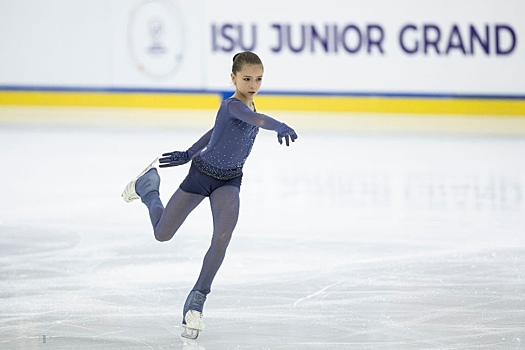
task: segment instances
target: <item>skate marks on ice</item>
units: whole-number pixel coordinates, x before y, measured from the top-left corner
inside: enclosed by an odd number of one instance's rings
[[[525,144],[521,139],[435,139],[347,135],[309,135],[285,152],[275,145],[274,135],[261,137],[248,165],[242,193],[243,207],[240,220],[204,312],[207,328],[194,343],[180,339],[182,304],[195,279],[210,238],[210,214],[206,204],[192,216],[171,243],[155,243],[143,207],[125,204],[120,197],[122,187],[136,171],[137,159],[149,159],[160,147],[170,149],[175,139],[187,145],[197,137],[178,130],[129,133],[114,131],[56,130],[50,127],[41,130],[18,128],[0,130],[0,162],[17,165],[17,172],[3,173],[0,228],[0,348],[13,349],[213,349],[452,349],[472,347],[482,349],[523,349],[525,245],[524,241],[525,169],[522,160]],[[164,173],[161,191],[176,187],[187,170],[174,169]],[[326,160],[325,148],[349,151],[345,162]],[[36,163],[18,162],[37,147],[43,156]],[[81,155],[80,171],[64,164]],[[260,212],[266,213],[273,220],[260,221]],[[322,159],[322,166],[312,166],[312,159]],[[35,181],[34,168],[39,168],[39,181]],[[288,168],[294,158],[294,171],[282,171]]]
[[[112,243],[104,247],[102,237],[85,236],[65,230],[47,230],[26,226],[17,228],[0,226],[0,277],[0,348],[14,350],[47,348],[58,349],[148,349],[160,344],[171,345],[178,343],[167,337],[160,341],[157,337],[171,333],[173,340],[178,334],[177,330],[166,326],[172,316],[158,306],[163,292],[126,286],[125,279],[108,281],[106,277],[112,275],[111,270],[122,271],[123,264],[129,264],[129,260],[111,252],[115,247]],[[178,295],[177,291],[169,291],[170,298]]]
[[[525,312],[525,286],[520,274],[525,263],[525,250],[509,248],[468,252],[453,250],[436,250],[423,246],[368,245],[356,241],[350,245],[340,241],[341,250],[347,250],[347,262],[337,259],[330,265],[326,263],[330,260],[321,261],[321,266],[329,266],[329,270],[306,264],[305,271],[289,274],[275,274],[266,278],[262,276],[246,281],[249,287],[228,283],[228,290],[220,290],[221,297],[208,314],[208,323],[214,325],[208,329],[203,341],[220,338],[222,333],[230,334],[241,333],[245,337],[257,339],[264,348],[347,349],[453,349],[471,347],[493,349],[519,349],[523,344]],[[228,311],[238,307],[234,323]],[[312,244],[309,250],[314,253],[316,247]],[[222,310],[219,302],[226,304]]]
[[[129,256],[115,246],[93,254],[99,238],[88,243],[89,239],[68,248],[21,255],[18,250],[10,254],[11,266],[3,265],[2,272],[14,270],[1,286],[11,288],[12,294],[2,301],[0,344],[10,349],[62,348],[94,349],[296,349],[456,349],[471,346],[490,349],[520,349],[523,341],[524,287],[521,275],[525,261],[524,249],[499,249],[469,252],[414,245],[339,241],[323,246],[324,251],[331,247],[331,254],[306,261],[305,256],[315,257],[320,242],[288,239],[275,243],[271,258],[278,261],[288,256],[288,265],[285,272],[256,266],[270,257],[255,249],[247,256],[247,246],[262,247],[265,237],[240,237],[232,247],[230,258],[207,306],[206,316],[208,327],[195,342],[180,339],[179,308],[185,297],[185,288],[174,288],[175,280],[169,277],[167,283],[151,278],[149,287],[121,275],[132,256],[139,255],[140,246],[128,247]],[[37,271],[36,265],[54,267],[61,274],[47,275],[41,280],[12,268],[21,265],[18,259],[33,263],[26,268]],[[65,237],[50,232],[39,232],[48,243]],[[161,254],[162,263],[154,266],[175,269],[177,264],[170,265],[170,256]],[[113,282],[104,280],[109,276],[115,277],[114,270],[122,277]],[[146,265],[134,263],[134,270],[148,269]],[[298,253],[290,252],[290,246],[295,246]],[[241,260],[245,268],[238,268]]]
[[[320,296],[328,295],[328,290],[337,285],[341,283],[337,282],[322,288],[322,289],[311,294],[303,298],[298,299],[294,304],[294,307],[297,307],[300,302],[306,301],[310,299],[319,297]]]

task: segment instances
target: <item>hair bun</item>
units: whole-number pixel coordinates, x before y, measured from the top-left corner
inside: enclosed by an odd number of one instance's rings
[[[246,64],[262,65],[262,62],[258,56],[254,53],[249,51],[244,51],[246,52],[240,52],[235,54],[233,57],[232,73],[236,74],[237,72],[241,71],[243,66]]]

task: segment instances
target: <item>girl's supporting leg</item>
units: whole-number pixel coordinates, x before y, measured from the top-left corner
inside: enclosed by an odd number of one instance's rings
[[[210,201],[213,219],[213,225],[214,229],[211,244],[205,256],[199,277],[193,289],[200,291],[206,295],[211,292],[211,284],[225,257],[226,250],[228,246],[238,219],[240,203],[239,194],[239,188],[232,186],[223,186],[212,192],[210,196]]]

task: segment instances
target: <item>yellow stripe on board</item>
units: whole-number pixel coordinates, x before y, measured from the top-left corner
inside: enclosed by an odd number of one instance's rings
[[[472,99],[420,98],[329,96],[260,95],[255,98],[258,110],[329,112],[360,113],[386,113],[452,115],[518,116],[525,116],[525,100],[515,99]],[[0,105],[17,106],[37,106],[102,107],[189,109],[211,109],[216,110],[219,106],[222,97],[217,93],[197,93],[193,94],[163,93],[121,93],[26,91],[0,91]]]
[[[509,116],[525,116],[525,100],[499,99],[486,100],[478,99],[402,98],[372,97],[340,97],[328,96],[324,97],[310,96],[281,96],[261,95],[256,98],[257,108],[261,110],[297,111],[340,112],[363,113],[392,113],[415,114],[442,114],[465,115],[486,115]]]
[[[220,103],[221,99],[218,94],[171,94],[149,93],[110,93],[88,92],[58,92],[38,91],[30,92],[8,91],[6,92],[0,92],[0,105],[35,106],[57,106],[80,107],[114,107],[137,108],[162,108],[185,109],[217,109]]]

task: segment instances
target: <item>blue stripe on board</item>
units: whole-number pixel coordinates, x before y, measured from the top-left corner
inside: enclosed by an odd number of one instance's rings
[[[418,98],[425,99],[429,98],[438,99],[470,99],[493,100],[525,100],[525,95],[511,94],[466,94],[442,93],[378,92],[350,92],[304,91],[294,91],[266,90],[259,93],[262,95],[304,96],[339,97],[367,97],[390,98]],[[36,91],[49,92],[82,92],[105,93],[149,93],[156,94],[160,93],[171,94],[175,93],[186,94],[219,94],[227,98],[233,91],[218,90],[192,89],[142,88],[106,87],[89,87],[67,86],[40,86],[18,85],[0,85],[0,91],[27,91],[32,92]]]

